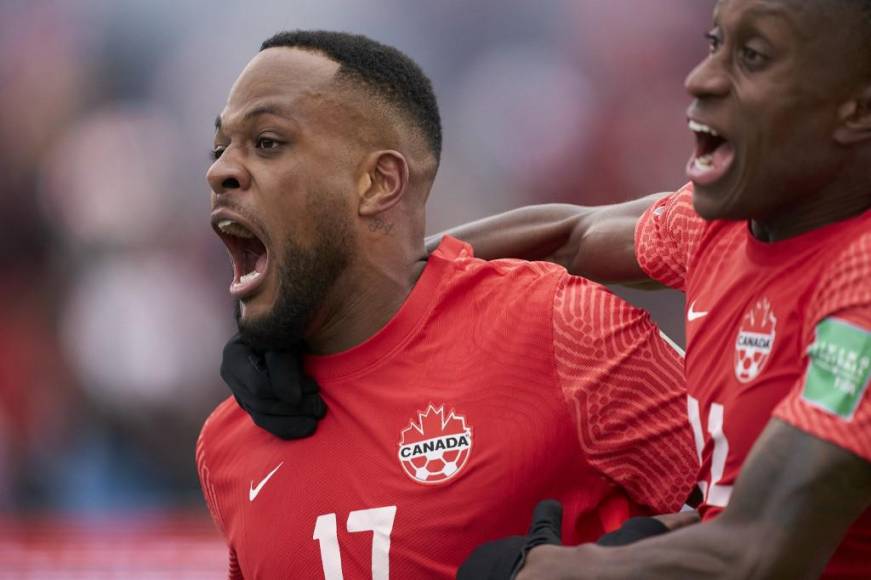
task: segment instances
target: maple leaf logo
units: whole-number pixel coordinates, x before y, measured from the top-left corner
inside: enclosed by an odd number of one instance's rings
[[[762,298],[746,313],[741,326],[741,330],[748,332],[755,332],[763,334],[773,334],[775,329],[777,320],[774,314],[770,303],[767,298]]]
[[[444,405],[437,407],[430,402],[425,411],[418,411],[417,422],[413,418],[402,432],[399,443],[398,457],[405,473],[418,483],[430,484],[443,482],[455,476],[467,462],[472,444],[472,431],[466,424],[465,417],[457,415],[453,409],[445,416]]]
[[[770,302],[767,298],[763,297],[755,303],[745,315],[741,322],[736,340],[736,350],[734,365],[736,378],[743,383],[751,382],[762,372],[773,348],[776,336],[775,330],[777,321]]]
[[[437,408],[430,403],[425,412],[418,411],[418,422],[411,421],[408,427],[402,431],[400,445],[404,445],[438,437],[445,435],[462,433],[466,431],[465,418],[456,416],[453,409],[445,419],[444,412],[444,406]]]

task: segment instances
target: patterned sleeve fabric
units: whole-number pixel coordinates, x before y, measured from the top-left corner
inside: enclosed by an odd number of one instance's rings
[[[680,190],[659,200],[646,210],[638,222],[635,233],[635,252],[638,263],[650,278],[674,289],[685,290],[687,268],[691,258],[698,246],[706,223],[695,212],[692,205],[692,185],[688,184]]]
[[[197,441],[196,448],[196,465],[202,491],[210,514],[216,526],[221,533],[224,534],[224,523],[217,500],[217,496],[211,482],[209,470],[205,460],[205,446],[204,442],[206,430],[209,424],[209,420],[207,420]],[[228,558],[228,580],[244,580],[238,562],[235,552],[230,546]]]
[[[564,393],[572,409],[582,450],[593,467],[625,489],[634,500],[659,512],[675,511],[681,507],[697,477],[698,465],[687,414],[682,358],[661,336],[659,331],[646,313],[630,305],[597,284],[584,279],[566,275],[557,289],[554,304],[554,345],[557,373]]]
[[[807,319],[810,326],[805,334],[805,371],[793,390],[776,409],[775,416],[806,432],[840,446],[871,462],[871,397],[868,392],[871,381],[871,232],[856,240],[827,271],[811,303]]]

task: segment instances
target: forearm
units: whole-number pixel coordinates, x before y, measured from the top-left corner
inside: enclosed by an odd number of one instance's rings
[[[646,580],[701,579],[715,578],[725,580],[748,578],[747,571],[751,566],[742,562],[747,557],[733,535],[712,524],[694,526],[624,547],[601,547],[591,544],[571,548],[544,546],[530,552],[527,565],[518,576],[518,580],[564,579],[569,580],[623,580],[642,577]]]
[[[475,255],[483,259],[493,259],[510,257],[531,260],[538,260],[550,257],[568,243],[577,223],[589,210],[583,207],[567,204],[547,204],[520,208],[461,225],[427,238],[426,243],[428,251],[435,250],[443,235],[448,235],[470,243],[474,249]],[[565,254],[565,260],[571,257]]]
[[[605,283],[616,283],[641,287],[657,287],[640,267],[635,257],[634,238],[636,223],[645,210],[663,194],[654,194],[640,199],[613,205],[588,207],[565,204],[551,204],[525,207],[456,227],[427,239],[428,252],[436,248],[443,234],[447,234],[470,243],[474,249],[475,255],[483,259],[516,258],[531,260],[546,260],[562,265],[571,273]]]
[[[621,548],[605,549],[587,545],[574,548],[541,547],[532,550],[518,580],[532,580],[550,578],[591,579],[626,579],[630,578],[661,579],[773,579],[788,578],[798,580],[818,578],[852,522],[871,504],[871,467],[868,462],[832,444],[814,437],[774,419],[757,441],[734,488],[729,506],[716,520],[683,529]]]

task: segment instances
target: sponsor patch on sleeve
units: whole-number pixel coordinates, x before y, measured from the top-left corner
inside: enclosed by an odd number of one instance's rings
[[[808,349],[809,360],[802,397],[807,403],[848,421],[851,420],[869,385],[871,378],[871,332],[845,321],[834,318],[826,318],[817,325],[814,343]]]

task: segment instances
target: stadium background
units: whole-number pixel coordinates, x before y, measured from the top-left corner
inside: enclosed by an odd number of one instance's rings
[[[222,343],[233,332],[226,253],[208,226],[208,190],[204,179],[216,116],[236,75],[265,38],[280,29],[321,28],[359,32],[396,46],[417,60],[434,81],[443,117],[446,150],[429,207],[428,232],[520,205],[556,201],[596,205],[681,186],[692,139],[685,126],[683,77],[707,50],[703,38],[713,3],[694,0],[547,0],[539,2],[492,0],[298,0],[218,3],[193,0],[7,0],[0,4],[0,166],[2,173],[0,253],[0,578],[214,578],[225,570],[225,552],[201,501],[193,460],[193,445],[203,418],[227,393],[217,374]],[[677,294],[628,295],[651,309],[668,333],[682,341],[682,305]]]

